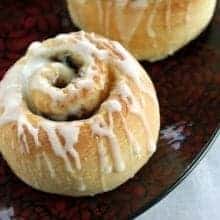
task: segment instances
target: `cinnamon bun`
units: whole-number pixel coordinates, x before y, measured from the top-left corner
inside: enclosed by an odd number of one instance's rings
[[[155,151],[159,128],[159,108],[156,93],[151,80],[139,63],[118,43],[93,34],[88,34],[84,32],[77,32],[68,34],[61,34],[54,38],[39,42],[32,43],[24,56],[11,67],[0,84],[0,151],[15,174],[25,182],[35,188],[47,192],[75,196],[92,195],[111,190],[115,188],[133,176],[148,160]]]
[[[137,59],[153,61],[160,60],[172,54],[198,36],[208,24],[212,17],[217,0],[104,0],[67,0],[69,12],[74,23],[80,28],[86,31],[90,31],[98,33],[117,41],[121,42]]]

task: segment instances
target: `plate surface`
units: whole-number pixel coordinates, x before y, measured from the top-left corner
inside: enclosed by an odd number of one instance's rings
[[[175,187],[189,172],[207,151],[216,135],[220,120],[220,18],[220,9],[219,4],[216,14],[210,26],[199,38],[183,49],[174,56],[156,64],[143,63],[155,84],[160,102],[161,114],[161,129],[157,152],[135,177],[116,190],[90,198],[74,198],[52,195],[33,190],[15,177],[6,164],[0,156],[0,219],[17,219],[21,220],[40,219],[80,219],[84,220],[95,219],[126,219],[136,216],[156,203]],[[59,33],[78,30],[72,26],[66,11],[64,1],[56,0],[31,1],[1,0],[0,5],[0,74],[1,78],[9,67],[24,53],[27,47],[32,41],[41,40],[54,36]]]

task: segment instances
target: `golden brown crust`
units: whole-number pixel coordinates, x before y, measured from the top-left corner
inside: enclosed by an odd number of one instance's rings
[[[27,54],[9,70],[0,87],[0,105],[3,109],[0,116],[0,151],[15,174],[25,182],[35,188],[47,192],[75,196],[92,195],[113,189],[133,176],[148,160],[155,150],[154,145],[157,141],[159,129],[159,109],[155,91],[152,82],[137,62],[119,45],[98,36],[82,33],[71,34],[55,38],[37,45],[39,49],[28,50]],[[65,47],[72,48],[73,44],[71,39],[77,39],[76,46],[80,51],[80,46],[87,42],[93,52],[91,58],[88,51],[82,52],[88,61],[94,56],[100,60],[99,52],[107,52],[109,56],[103,56],[102,65],[106,65],[103,72],[98,72],[97,78],[102,74],[107,74],[107,82],[113,85],[106,87],[108,94],[104,99],[97,110],[88,119],[65,122],[59,122],[47,119],[33,111],[27,105],[27,99],[22,91],[25,89],[22,81],[15,81],[16,77],[25,74],[30,74],[28,86],[33,75],[44,73],[44,66],[48,64],[43,62],[43,67],[34,71],[35,62],[39,63],[44,59],[48,59],[51,65],[52,61],[46,56],[57,49],[57,43],[62,42],[61,52]],[[41,93],[54,88],[46,86],[47,90],[43,89],[44,84],[37,88],[35,80],[35,100],[42,99]],[[54,110],[50,107],[55,101],[50,97],[50,102],[45,95],[44,100],[47,104],[39,104],[40,108],[47,106],[49,112]],[[133,142],[129,139],[129,134],[137,142],[138,152],[134,152]],[[67,143],[77,134],[77,140],[73,142],[70,150]],[[14,91],[23,96],[21,102],[15,97]],[[98,81],[95,79],[93,86],[97,88],[103,80]],[[79,93],[78,99],[83,99],[88,93]],[[17,111],[17,116],[13,117],[12,110]],[[99,68],[101,64],[96,62],[95,68]],[[22,86],[22,90],[13,90]],[[58,146],[54,139],[58,140],[60,146]],[[34,94],[29,94],[31,101]],[[106,156],[108,160],[106,166],[105,162]],[[131,64],[132,69],[127,68]],[[23,71],[29,69],[29,73]],[[95,97],[96,93],[90,94]],[[8,105],[7,99],[11,101]],[[32,91],[32,87],[27,90]],[[129,133],[125,128],[129,128]],[[68,129],[73,130],[69,133]],[[48,96],[52,94],[49,91]],[[137,109],[140,104],[141,108]],[[100,147],[104,146],[105,150]],[[68,137],[65,137],[66,132]]]
[[[91,1],[71,0],[67,0],[70,14],[74,23],[84,30],[101,34],[112,39],[117,40],[123,44],[137,59],[153,61],[162,59],[172,54],[192,40],[200,34],[208,24],[213,14],[217,0],[160,0],[142,1],[138,7],[137,1],[123,1],[128,3],[121,4],[117,1],[103,1],[95,0]]]

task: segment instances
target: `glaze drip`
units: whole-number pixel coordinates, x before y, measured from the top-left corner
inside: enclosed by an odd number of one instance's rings
[[[124,164],[121,152],[119,142],[118,144],[118,140],[112,128],[113,125],[113,121],[111,121],[109,127],[102,117],[96,117],[92,123],[91,127],[92,129],[93,134],[102,137],[106,137],[111,147],[111,150],[114,163],[115,169],[117,172],[121,172],[125,170],[125,164]]]
[[[146,2],[145,0],[143,5],[143,1],[139,1],[135,3],[135,0],[134,3],[130,7],[132,7],[135,12],[133,13],[127,13],[129,12],[129,6],[127,5],[127,1],[123,1],[119,4],[115,4],[115,19],[118,26],[118,30],[122,41],[125,45],[128,45],[140,23],[144,14],[144,12],[147,6]],[[132,15],[132,19],[131,17]]]

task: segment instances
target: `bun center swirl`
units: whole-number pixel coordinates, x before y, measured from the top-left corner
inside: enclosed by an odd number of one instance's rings
[[[54,42],[53,48],[42,46],[41,43],[34,43],[29,49],[27,53],[28,60],[26,64],[27,73],[25,74],[27,83],[24,89],[26,99],[29,106],[34,113],[45,116],[45,117],[53,120],[64,121],[76,119],[85,119],[92,115],[98,108],[107,95],[108,93],[111,80],[108,78],[110,77],[108,65],[103,58],[105,58],[106,53],[95,53],[95,49],[87,42],[76,42],[76,40],[70,38],[67,45],[64,36],[60,35]],[[50,46],[50,40],[47,45]]]

